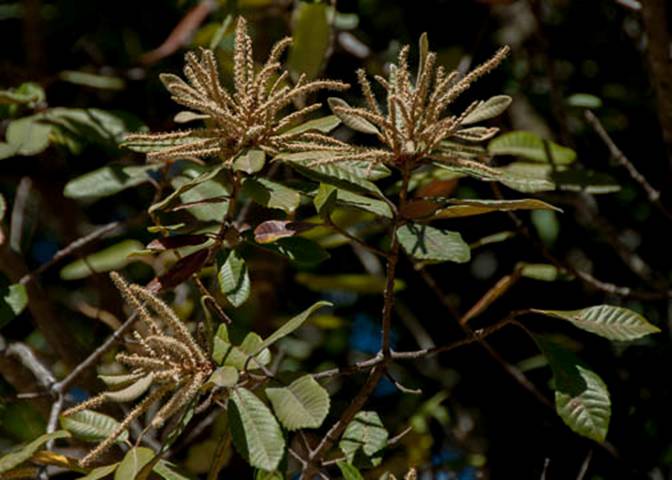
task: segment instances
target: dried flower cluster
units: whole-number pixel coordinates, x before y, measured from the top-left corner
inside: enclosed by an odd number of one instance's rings
[[[280,58],[291,42],[291,38],[286,38],[276,43],[264,65],[256,73],[252,49],[252,40],[248,34],[245,20],[241,16],[237,22],[234,51],[234,91],[230,93],[222,86],[214,53],[209,50],[201,49],[200,56],[192,52],[187,53],[184,73],[188,82],[173,74],[162,74],[161,79],[172,95],[174,101],[192,110],[192,117],[206,120],[207,126],[203,128],[165,133],[134,134],[127,138],[127,147],[140,151],[145,151],[149,161],[168,161],[186,158],[202,159],[213,157],[225,162],[232,162],[236,155],[248,148],[256,148],[273,155],[282,150],[301,151],[312,148],[314,142],[331,142],[330,138],[318,132],[303,131],[293,132],[289,129],[310,113],[320,108],[321,103],[312,103],[283,116],[289,106],[303,102],[307,95],[323,89],[340,90],[348,88],[347,84],[331,80],[306,81],[305,75],[301,75],[294,85],[290,85],[289,73],[281,68]]]
[[[405,45],[399,53],[397,65],[392,66],[389,79],[374,77],[386,92],[386,114],[382,111],[373,92],[372,86],[363,69],[356,72],[366,103],[366,108],[352,107],[340,99],[330,99],[330,107],[348,126],[364,133],[375,134],[385,148],[373,148],[353,147],[347,144],[327,147],[334,155],[314,163],[330,163],[343,161],[362,160],[399,167],[405,165],[411,168],[426,159],[451,164],[470,163],[478,150],[470,145],[492,138],[497,132],[498,128],[474,127],[464,128],[464,126],[485,119],[484,115],[475,115],[476,111],[483,108],[486,102],[475,101],[460,115],[445,115],[448,106],[478,79],[495,69],[509,53],[509,47],[502,48],[490,59],[463,77],[456,71],[448,74],[442,66],[435,67],[436,54],[422,47],[417,78],[413,81],[408,65],[409,47]],[[448,139],[458,141],[449,145],[444,142]],[[510,98],[502,96],[502,100],[508,105]]]
[[[179,412],[199,394],[200,390],[212,372],[213,366],[182,322],[166,304],[147,290],[137,285],[128,285],[117,273],[112,273],[111,277],[127,302],[137,313],[142,326],[132,331],[141,353],[119,353],[116,357],[117,361],[129,367],[130,374],[100,377],[109,385],[123,388],[100,394],[64,412],[64,416],[72,415],[85,409],[95,408],[106,402],[130,402],[149,392],[131,411],[112,434],[81,460],[82,465],[88,465],[112,445],[134,419],[138,418],[154,404],[172,392],[172,396],[158,410],[148,427],[159,428],[172,416]]]

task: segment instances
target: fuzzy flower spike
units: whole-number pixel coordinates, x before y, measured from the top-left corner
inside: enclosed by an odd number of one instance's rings
[[[73,407],[62,414],[66,417],[86,409],[96,408],[107,402],[130,402],[143,397],[110,435],[80,461],[83,466],[89,465],[114,444],[117,438],[123,433],[133,420],[149,410],[154,404],[170,394],[173,395],[155,412],[149,427],[159,428],[172,416],[178,413],[188,404],[197,397],[212,372],[213,367],[206,355],[182,322],[164,302],[142,287],[133,284],[129,285],[117,274],[113,272],[111,278],[128,304],[136,311],[141,325],[133,331],[139,353],[118,353],[115,360],[129,368],[130,374],[100,377],[104,382],[115,390],[104,392]]]
[[[246,21],[241,17],[237,21],[233,61],[233,91],[229,92],[222,85],[215,56],[211,50],[201,49],[198,53],[190,52],[186,54],[185,80],[174,74],[162,74],[161,79],[175,102],[190,109],[188,117],[205,120],[207,126],[203,128],[164,133],[133,134],[128,137],[125,145],[132,150],[146,152],[149,161],[171,161],[186,158],[202,160],[213,158],[230,163],[237,154],[248,148],[257,148],[273,156],[282,150],[303,151],[315,141],[331,142],[330,138],[318,132],[292,132],[288,130],[307,115],[321,107],[321,103],[312,103],[292,112],[290,107],[302,103],[307,95],[323,89],[344,90],[350,86],[339,81],[327,80],[307,81],[304,74],[291,86],[288,72],[281,68],[280,58],[291,42],[291,38],[284,38],[275,44],[266,62],[257,71],[253,58],[252,41],[247,31]]]
[[[371,148],[346,146],[331,148],[333,155],[313,163],[318,164],[357,160],[367,160],[374,164],[381,163],[400,168],[414,167],[427,159],[443,163],[469,166],[476,154],[483,151],[477,144],[491,138],[498,132],[498,128],[478,127],[464,127],[500,114],[511,103],[510,97],[500,95],[485,102],[475,101],[462,113],[455,115],[446,113],[450,105],[477,80],[495,69],[507,56],[509,48],[504,46],[491,58],[464,76],[457,72],[447,73],[442,66],[436,66],[436,54],[427,50],[426,35],[422,36],[421,42],[420,63],[414,82],[408,64],[409,46],[402,47],[396,65],[391,66],[389,78],[374,77],[386,93],[385,112],[379,104],[364,70],[356,72],[366,105],[362,107],[352,107],[341,99],[331,98],[329,102],[333,112],[348,126],[363,133],[376,135],[382,144],[382,148]]]

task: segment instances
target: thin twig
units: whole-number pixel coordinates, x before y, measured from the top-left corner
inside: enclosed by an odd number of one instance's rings
[[[642,189],[646,194],[649,201],[664,215],[672,221],[672,214],[662,203],[660,199],[662,193],[653,187],[643,175],[639,172],[631,161],[626,156],[615,143],[606,130],[600,121],[590,110],[585,110],[585,117],[589,123],[607,147],[612,157],[621,165],[626,169],[630,176]]]

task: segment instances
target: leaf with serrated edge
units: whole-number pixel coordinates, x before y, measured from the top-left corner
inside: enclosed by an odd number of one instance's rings
[[[569,321],[579,328],[612,340],[627,341],[636,339],[654,333],[660,332],[659,328],[648,322],[644,317],[633,311],[626,308],[607,305],[598,305],[579,310],[565,311],[532,309],[533,312]]]
[[[351,464],[354,459],[356,453],[360,448],[366,456],[371,456],[381,450],[386,446],[389,435],[377,413],[372,411],[360,411],[347,426],[339,443],[339,447],[343,452]]]
[[[310,375],[305,375],[291,383],[288,387],[278,388],[267,388],[265,391],[273,407],[274,412],[284,427],[291,431],[303,428],[317,428],[321,426],[329,411],[330,401],[328,392]]]
[[[469,114],[462,120],[461,124],[466,125],[476,123],[496,117],[505,111],[512,102],[512,98],[506,95],[498,95],[492,97],[486,101],[482,102]]]
[[[115,431],[119,424],[114,418],[91,410],[84,410],[59,419],[62,427],[72,433],[75,437],[85,441],[94,442],[100,442],[106,438]],[[119,443],[123,443],[128,437],[128,432],[124,431],[116,440]]]
[[[249,298],[250,292],[250,281],[247,267],[245,261],[236,250],[230,252],[220,269],[217,276],[221,292],[225,295],[228,301],[235,307],[239,307]]]
[[[553,385],[555,392],[556,411],[566,425],[579,434],[599,442],[604,441],[608,431],[611,413],[611,403],[607,387],[600,377],[582,364],[578,358],[570,351],[565,349],[545,336],[535,336],[535,340],[546,357],[553,372],[554,378]]]
[[[470,260],[470,250],[468,245],[464,241],[459,233],[445,230],[441,230],[430,226],[412,223],[408,223],[397,230],[396,234],[399,241],[404,250],[412,257],[418,260],[434,263],[449,261],[460,263],[464,263]]]
[[[243,458],[247,460],[251,466],[268,471],[272,471],[276,469],[284,455],[285,443],[280,427],[267,406],[249,390],[242,388],[236,388],[231,393],[228,410],[231,431],[234,445]]]

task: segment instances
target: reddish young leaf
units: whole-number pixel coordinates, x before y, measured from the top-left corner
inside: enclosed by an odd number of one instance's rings
[[[255,241],[262,244],[271,243],[279,239],[290,237],[310,229],[316,226],[315,224],[301,222],[281,220],[270,220],[262,223],[257,226],[254,231]]]
[[[206,242],[209,238],[205,235],[178,235],[167,237],[155,239],[147,245],[147,249],[160,251],[173,249],[188,246],[198,245]]]
[[[193,274],[199,271],[208,258],[209,254],[208,249],[202,249],[187,256],[179,260],[172,268],[162,275],[156,277],[145,287],[152,292],[155,293],[172,288],[180,284],[189,278]]]

